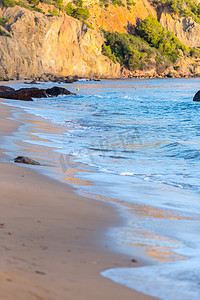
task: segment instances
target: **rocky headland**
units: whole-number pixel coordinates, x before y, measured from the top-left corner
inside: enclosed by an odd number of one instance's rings
[[[0,23],[0,80],[26,79],[46,81],[61,81],[63,77],[72,76],[91,78],[108,78],[133,77],[137,78],[170,77],[179,77],[200,76],[200,54],[199,50],[200,44],[200,25],[190,16],[182,16],[178,13],[171,12],[168,7],[157,7],[154,2],[146,0],[132,0],[92,1],[87,0],[79,1],[25,1],[15,2],[15,5],[7,5],[7,0],[3,0],[0,5],[0,20],[7,20],[5,25]],[[176,61],[170,61],[167,56],[162,53],[163,46],[155,48],[150,41],[145,41],[149,48],[145,49],[135,44],[130,45],[131,53],[123,53],[124,57],[130,56],[131,64],[125,63],[118,56],[114,57],[112,47],[105,50],[105,46],[110,47],[104,37],[104,32],[117,33],[133,36],[137,35],[137,26],[143,20],[150,15],[158,20],[165,30],[169,30],[187,47],[185,51],[175,49],[180,53]],[[69,7],[78,7],[88,9],[87,22],[73,14],[69,12]],[[160,50],[161,54],[157,55]]]

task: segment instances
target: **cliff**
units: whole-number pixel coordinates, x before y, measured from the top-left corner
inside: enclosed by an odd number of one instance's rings
[[[56,3],[51,1],[54,5],[45,4],[41,1],[37,6],[42,12],[33,11],[34,5],[29,9],[18,5],[14,7],[7,7],[0,4],[0,17],[8,18],[8,23],[3,27],[0,26],[0,79],[33,78],[47,74],[52,74],[59,76],[77,75],[80,77],[87,77],[116,78],[122,76],[148,77],[163,76],[196,76],[200,74],[200,56],[196,55],[186,54],[181,51],[180,59],[173,64],[165,58],[161,52],[159,55],[159,49],[152,48],[151,42],[147,47],[147,41],[137,40],[132,41],[130,48],[131,65],[138,61],[142,62],[138,66],[127,69],[127,65],[122,64],[123,68],[116,62],[118,58],[112,60],[112,54],[110,49],[104,47],[104,52],[108,57],[102,54],[102,46],[105,41],[102,34],[98,30],[102,28],[106,31],[124,33],[131,33],[135,34],[135,29],[140,21],[145,19],[149,15],[155,16],[163,27],[174,32],[181,42],[187,46],[196,48],[200,47],[200,25],[195,22],[191,17],[182,17],[177,14],[169,14],[165,8],[156,10],[151,1],[145,0],[83,0],[83,7],[89,9],[90,15],[87,21],[95,30],[90,29],[88,25],[83,22],[71,17],[64,12],[65,6],[60,7],[55,7]],[[59,16],[53,16],[49,11],[55,9]],[[121,43],[126,46],[125,37],[121,37]],[[73,0],[63,0],[63,5],[67,4]],[[7,33],[7,36],[1,34],[1,29]],[[115,5],[116,1],[121,1],[121,5]],[[25,1],[23,5],[32,3]],[[127,56],[127,51],[123,56]],[[190,49],[184,52],[190,52]]]
[[[200,47],[200,24],[198,24],[190,17],[181,17],[178,15],[174,14],[172,15],[166,12],[162,12],[160,18],[158,19],[161,25],[165,28],[169,30],[174,32],[177,37],[179,38],[182,43],[189,47],[193,47],[197,48]]]
[[[59,76],[76,75],[81,76],[92,77],[96,76],[99,77],[110,78],[119,76],[120,72],[120,65],[114,63],[105,56],[101,55],[101,48],[104,40],[102,35],[96,31],[91,29],[85,24],[76,19],[68,16],[62,11],[60,17],[50,16],[37,12],[31,11],[22,7],[17,6],[13,7],[0,7],[0,16],[9,19],[9,23],[5,26],[10,36],[0,36],[0,80],[8,78],[33,78],[36,76],[40,76],[45,73],[50,73]]]
[[[125,33],[130,31],[136,24],[139,19],[145,19],[150,13],[156,18],[156,12],[154,8],[148,0],[138,0],[132,1],[132,5],[127,6],[127,1],[124,1],[125,6],[111,5],[112,1],[109,6],[101,6],[101,1],[87,0],[83,0],[85,6],[89,8],[90,12],[90,16],[88,20],[92,27],[96,29],[102,28],[107,31]]]

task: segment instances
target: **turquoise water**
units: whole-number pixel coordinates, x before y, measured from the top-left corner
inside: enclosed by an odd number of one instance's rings
[[[200,104],[192,101],[193,96],[200,87],[200,79],[195,79],[164,79],[142,80],[127,80],[92,82],[82,81],[72,85],[62,85],[74,92],[79,86],[78,96],[61,96],[49,99],[35,99],[33,103],[17,101],[10,101],[11,105],[18,106],[35,115],[49,120],[53,123],[61,126],[66,130],[59,134],[42,132],[34,133],[39,139],[41,144],[54,148],[58,154],[61,168],[64,172],[72,167],[77,169],[76,177],[93,183],[81,188],[85,192],[115,199],[125,209],[128,216],[127,226],[120,229],[110,229],[108,235],[114,235],[119,244],[137,247],[151,259],[155,265],[139,268],[105,270],[102,274],[112,280],[151,295],[164,299],[200,299],[200,262],[199,258],[200,248],[199,230],[200,226]],[[92,168],[92,172],[83,172],[83,165]],[[50,82],[39,86],[44,87],[52,85]],[[32,143],[31,139],[25,142]],[[81,166],[82,171],[78,172]],[[144,287],[144,278],[146,283]]]

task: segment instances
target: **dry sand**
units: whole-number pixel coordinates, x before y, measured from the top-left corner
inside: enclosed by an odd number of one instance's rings
[[[1,151],[0,171],[0,300],[33,300],[37,299],[60,300],[126,300],[131,299],[146,300],[154,298],[135,292],[135,291],[119,285],[101,276],[100,272],[105,269],[117,267],[132,267],[139,264],[131,262],[132,257],[113,252],[108,248],[109,242],[105,235],[106,229],[110,226],[115,226],[122,223],[114,207],[108,204],[77,196],[71,187],[65,184],[46,177],[29,168],[8,161]],[[0,104],[0,138],[17,130],[18,123],[4,118],[11,115],[11,109],[4,105]]]

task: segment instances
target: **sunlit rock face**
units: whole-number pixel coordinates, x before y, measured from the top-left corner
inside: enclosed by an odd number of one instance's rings
[[[37,12],[34,12],[18,6],[12,8],[0,8],[0,16],[9,18],[9,22],[7,26],[8,31],[11,37],[0,36],[0,55],[1,59],[0,76],[0,80],[4,77],[17,78],[19,73],[21,78],[39,76],[45,73],[52,73],[56,75],[73,75],[93,77],[94,76],[113,78],[118,77],[120,72],[120,68],[119,64],[115,64],[106,57],[101,54],[101,49],[103,42],[103,38],[101,34],[94,30],[89,29],[86,24],[68,16],[63,13],[60,17],[49,17]]]
[[[133,5],[127,6],[127,1],[123,0],[124,6],[112,5],[110,0],[110,4],[108,7],[102,6],[100,0],[83,0],[84,5],[89,8],[90,12],[90,16],[88,21],[93,27],[95,29],[103,28],[104,30],[108,30],[112,32],[118,32],[122,33],[131,32],[139,19],[144,20],[150,13],[156,18],[156,12],[154,8],[148,0],[137,0],[133,1]]]
[[[177,37],[179,38],[181,42],[189,47],[200,47],[200,25],[195,22],[192,18],[188,17],[171,16],[170,14],[163,12],[161,15],[160,20],[159,20],[162,26],[167,29],[174,32]]]

